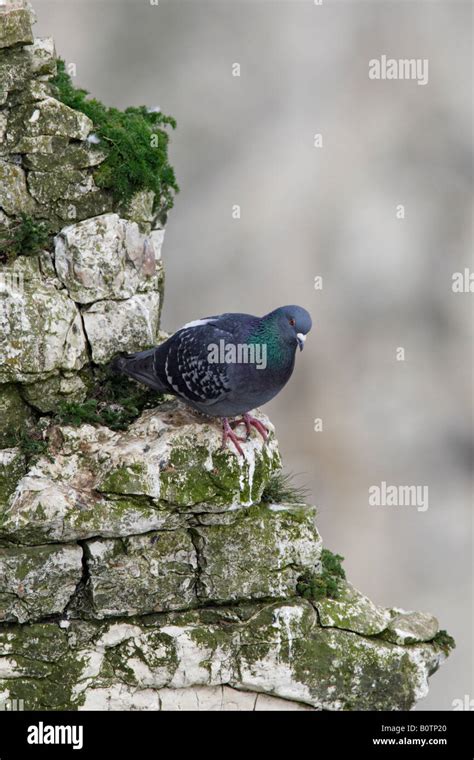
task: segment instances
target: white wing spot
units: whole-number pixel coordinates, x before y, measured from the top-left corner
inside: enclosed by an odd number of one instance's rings
[[[176,390],[175,386],[174,386],[172,381],[173,379],[169,373],[168,372],[168,360],[169,356],[167,355],[165,363],[165,372],[168,383]]]
[[[181,329],[197,327],[197,326],[201,326],[213,321],[212,319],[198,319],[185,324]]]

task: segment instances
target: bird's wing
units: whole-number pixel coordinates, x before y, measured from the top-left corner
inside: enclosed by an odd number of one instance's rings
[[[210,344],[219,345],[219,341],[233,342],[232,334],[221,329],[211,322],[211,317],[187,324],[156,350],[155,365],[163,377],[175,393],[190,401],[206,405],[212,405],[229,394],[232,391],[226,364],[210,363],[209,358]]]

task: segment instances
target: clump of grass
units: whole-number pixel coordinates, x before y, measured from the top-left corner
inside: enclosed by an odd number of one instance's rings
[[[55,416],[57,422],[70,426],[79,426],[86,423],[93,424],[101,424],[102,418],[98,412],[98,403],[96,399],[87,399],[82,402],[61,402],[59,409]]]
[[[431,642],[439,646],[443,650],[446,655],[448,655],[450,651],[456,647],[456,643],[454,639],[445,629],[440,629]]]
[[[32,430],[28,431],[21,430],[15,438],[13,445],[18,447],[25,457],[28,466],[32,466],[40,458],[45,456],[51,461],[53,460],[48,450],[48,440],[45,440],[40,430]]]
[[[0,262],[6,264],[10,263],[19,255],[30,256],[36,254],[48,245],[50,232],[48,226],[45,222],[36,220],[25,213],[21,213],[15,221],[8,227],[2,227],[0,231]]]
[[[94,424],[103,425],[115,430],[126,430],[133,421],[138,418],[144,409],[151,408],[159,403],[161,397],[155,391],[143,388],[126,377],[107,374],[107,370],[97,370],[95,378],[95,386],[91,396],[82,402],[65,402],[61,404],[59,409],[55,416],[55,421],[61,424],[73,426],[79,426],[83,424]]]
[[[294,475],[279,471],[272,474],[262,493],[261,501],[265,503],[274,503],[301,504],[306,500],[309,490],[302,486],[297,486],[293,483]]]
[[[64,61],[58,59],[57,74],[51,81],[55,88],[57,98],[68,106],[85,114],[92,120],[100,151],[106,154],[106,158],[94,171],[94,176],[97,186],[110,191],[115,201],[119,204],[127,203],[136,192],[142,190],[149,190],[155,192],[155,212],[162,220],[173,205],[174,194],[179,191],[174,172],[168,161],[168,148],[169,136],[163,127],[169,126],[176,128],[176,120],[162,113],[147,109],[145,106],[127,108],[123,111],[113,107],[107,107],[96,99],[89,97],[86,90],[75,87],[66,69]]]
[[[319,574],[310,572],[305,573],[298,578],[297,589],[297,593],[304,598],[311,600],[319,600],[325,598],[338,599],[340,594],[340,581],[345,580],[346,576],[342,563],[344,559],[341,555],[335,554],[324,548],[321,555],[321,571]]]

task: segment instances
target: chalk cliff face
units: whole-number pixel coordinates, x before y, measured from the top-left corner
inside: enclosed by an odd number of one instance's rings
[[[244,458],[221,448],[219,427],[169,398],[142,399],[137,387],[132,408],[126,391],[106,404],[95,394],[109,360],[116,352],[142,349],[159,341],[163,278],[160,254],[165,230],[153,222],[153,194],[139,191],[127,208],[117,208],[109,194],[95,185],[94,168],[105,158],[86,141],[95,127],[88,117],[56,100],[50,80],[57,68],[51,39],[34,39],[31,31],[32,13],[27,3],[17,2],[0,8],[0,226],[7,237],[22,216],[48,221],[54,235],[39,251],[18,254],[0,265],[0,699],[24,699],[25,709],[332,709],[408,709],[427,692],[429,678],[446,656],[452,643],[431,615],[377,607],[328,563],[315,522],[316,509],[274,489],[281,463],[273,430],[266,444],[255,434],[244,446]]]
[[[32,13],[27,3],[14,2],[0,8],[0,228],[3,239],[13,236],[23,213],[38,223],[47,223],[50,232],[57,235],[45,249],[9,260],[2,268],[0,307],[0,407],[4,423],[0,437],[7,442],[18,422],[30,418],[30,405],[42,412],[54,411],[64,400],[82,401],[86,398],[90,364],[105,365],[118,350],[137,350],[158,342],[163,283],[161,256],[164,229],[153,227],[153,193],[139,191],[119,216],[112,194],[96,186],[94,171],[106,155],[89,142],[95,125],[85,114],[74,110],[57,99],[52,81],[58,67],[52,38],[34,39],[31,30]]]

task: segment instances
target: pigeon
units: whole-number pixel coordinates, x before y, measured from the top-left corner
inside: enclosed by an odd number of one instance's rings
[[[159,392],[174,395],[201,414],[222,419],[222,446],[226,449],[227,441],[231,441],[239,454],[244,455],[240,443],[249,438],[253,426],[265,441],[270,430],[249,412],[273,399],[288,382],[294,370],[296,349],[302,350],[312,323],[309,313],[301,307],[295,305],[281,306],[262,317],[241,313],[226,313],[189,322],[157,347],[131,354],[117,356],[112,363],[112,369],[128,376]],[[236,436],[234,428],[245,424],[246,438]]]

